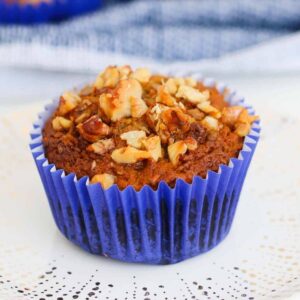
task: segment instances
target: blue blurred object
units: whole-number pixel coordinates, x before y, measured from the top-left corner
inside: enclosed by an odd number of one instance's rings
[[[0,0],[0,23],[13,24],[30,24],[43,23],[51,21],[60,21],[67,18],[85,13],[94,10],[98,8],[103,4],[103,0],[54,0],[50,3],[42,2],[39,4],[32,5],[32,4],[23,5],[17,4],[9,4],[5,3],[5,0]]]

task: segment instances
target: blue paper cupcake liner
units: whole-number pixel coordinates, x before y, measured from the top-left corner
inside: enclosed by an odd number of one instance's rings
[[[25,5],[13,4],[9,4],[5,3],[5,0],[0,0],[0,23],[30,24],[41,23],[52,21],[60,21],[64,19],[69,17],[78,15],[94,10],[98,8],[103,4],[103,0],[54,0],[50,3],[43,3],[34,5],[30,4]]]
[[[174,188],[169,187],[165,182],[160,182],[157,191],[148,186],[144,186],[140,191],[135,191],[132,185],[121,191],[115,184],[107,190],[103,190],[100,184],[89,184],[89,180],[86,176],[77,181],[75,174],[65,174],[63,170],[59,170],[46,159],[42,142],[42,129],[45,123],[57,106],[57,101],[45,107],[45,111],[41,113],[31,133],[31,140],[30,147],[49,201],[53,216],[57,226],[65,237],[82,248],[92,253],[127,262],[137,262],[153,264],[172,264],[208,251],[222,241],[230,230],[245,177],[259,138],[260,127],[258,120],[253,124],[251,132],[245,139],[243,147],[239,154],[238,158],[232,158],[228,165],[221,165],[218,172],[209,171],[205,179],[195,176],[191,185],[178,178]],[[253,109],[245,104],[241,98],[232,93],[227,98],[230,103],[246,107],[250,113],[254,114]],[[224,91],[224,87],[220,87],[220,92]]]

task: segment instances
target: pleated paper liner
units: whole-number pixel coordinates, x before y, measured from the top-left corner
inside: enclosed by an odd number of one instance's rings
[[[246,174],[259,138],[260,127],[258,120],[253,124],[251,131],[245,139],[243,147],[239,154],[238,158],[232,158],[228,165],[221,165],[218,172],[209,171],[205,179],[195,176],[191,184],[187,183],[181,179],[177,180],[174,188],[169,187],[165,182],[160,182],[156,191],[149,186],[145,186],[139,191],[135,191],[132,185],[121,191],[115,184],[107,190],[103,190],[100,184],[89,184],[89,179],[85,177],[78,180],[74,174],[66,175],[63,170],[59,170],[46,159],[42,143],[41,131],[45,123],[57,106],[58,99],[51,104],[45,107],[45,111],[41,113],[31,133],[31,140],[30,147],[45,190],[56,225],[65,237],[83,249],[92,253],[127,262],[136,262],[154,264],[170,264],[178,262],[205,252],[219,244],[227,235],[231,227]],[[245,104],[234,92],[227,96],[227,101],[236,105],[242,105],[248,109],[250,113],[254,114],[253,109]],[[223,92],[224,86],[218,89]]]
[[[8,4],[5,0],[0,0],[0,23],[15,24],[30,24],[43,23],[51,21],[60,21],[66,18],[73,16],[79,15],[96,9],[102,6],[103,0],[61,0],[43,1],[38,4],[27,4],[21,5],[16,3],[12,4]]]

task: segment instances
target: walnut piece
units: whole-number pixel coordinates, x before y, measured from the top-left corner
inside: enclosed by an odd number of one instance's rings
[[[158,94],[156,98],[156,102],[159,103],[163,104],[167,106],[175,106],[177,103],[175,98],[171,96],[171,95],[167,90],[162,87],[161,87],[158,92]]]
[[[201,124],[209,130],[218,131],[219,127],[218,122],[218,120],[210,116],[206,116],[201,122]]]
[[[87,149],[89,151],[102,155],[115,148],[115,144],[113,139],[111,138],[109,139],[105,139],[99,140],[96,142],[88,146]]]
[[[103,122],[102,121],[97,115],[94,115],[87,120],[83,123],[77,125],[77,129],[81,136],[85,139],[90,142],[95,142],[99,140],[101,138],[109,135],[111,130],[110,131],[110,127]]]
[[[155,161],[157,162],[159,158],[163,157],[162,156],[162,152],[161,141],[159,136],[155,136],[144,139],[142,139],[142,143],[145,148],[150,154],[154,160]]]
[[[233,126],[237,121],[239,117],[239,116],[244,109],[242,106],[228,106],[230,107],[225,107],[222,112],[222,116],[221,121],[225,124],[229,126]]]
[[[98,89],[100,89],[106,87],[110,87],[112,88],[116,86],[120,78],[120,73],[117,67],[112,66],[108,66],[101,74],[99,74],[94,84],[94,86]]]
[[[202,102],[207,101],[209,98],[209,92],[208,90],[201,92],[198,90],[194,88],[187,85],[181,85],[178,90],[176,94],[176,97],[185,99],[186,100],[194,104],[198,104]]]
[[[184,141],[184,142],[187,146],[188,150],[191,150],[192,151],[197,149],[198,145],[197,141],[192,137],[187,137]]]
[[[131,78],[135,79],[142,83],[147,83],[149,80],[151,76],[151,75],[150,71],[146,68],[138,68],[131,74]]]
[[[148,110],[148,106],[146,105],[145,101],[139,98],[130,97],[131,112],[131,116],[135,118],[139,118],[143,116],[147,111]]]
[[[251,129],[251,124],[249,123],[238,123],[237,122],[235,131],[240,137],[244,137],[248,135]]]
[[[241,137],[248,135],[251,129],[251,124],[259,118],[256,116],[249,115],[248,110],[245,108],[241,106],[232,106],[230,107],[225,107],[222,112],[222,117],[221,119],[223,123],[234,128],[235,128],[235,132]]]
[[[103,189],[107,189],[111,187],[115,182],[116,177],[110,174],[104,173],[102,174],[98,174],[94,176],[93,177],[90,182],[91,184],[100,183],[102,185]]]
[[[188,131],[192,122],[195,121],[191,116],[185,113],[180,109],[176,108],[171,108],[162,112],[161,117],[161,119],[170,131],[176,131],[174,130],[179,129],[184,132]]]
[[[68,129],[72,126],[73,122],[72,121],[67,119],[63,117],[57,116],[52,121],[52,125],[54,130],[57,131],[61,131],[67,129]]]
[[[169,158],[172,164],[175,166],[178,164],[179,160],[181,155],[185,154],[188,149],[187,145],[183,142],[185,141],[177,141],[179,142],[175,142],[175,143],[168,146],[168,152]]]
[[[130,164],[135,163],[140,160],[152,158],[149,152],[147,151],[139,150],[133,147],[129,146],[126,147],[124,147],[114,150],[111,155],[112,158],[115,162],[125,164]]]
[[[137,99],[141,99],[142,95],[142,88],[140,84],[137,80],[133,79],[129,79],[127,80],[122,80],[117,84],[116,89],[113,94],[103,94],[100,96],[99,103],[101,108],[107,116],[114,122],[122,118],[131,116],[131,106],[130,99],[133,98]]]
[[[198,104],[197,106],[199,109],[207,114],[209,114],[217,119],[221,117],[221,113],[218,109],[211,105],[212,104],[208,101],[204,101],[204,102]]]
[[[201,121],[205,116],[205,113],[196,108],[191,109],[187,110],[187,113],[191,116],[197,121]]]
[[[58,109],[59,115],[63,116],[65,115],[77,107],[81,100],[80,96],[73,92],[65,92],[61,97],[59,107],[59,111]]]
[[[126,140],[127,144],[127,145],[132,146],[139,149],[142,145],[141,139],[146,137],[146,135],[145,131],[139,130],[132,130],[134,131],[129,131],[124,133],[120,135],[120,137],[122,140]]]

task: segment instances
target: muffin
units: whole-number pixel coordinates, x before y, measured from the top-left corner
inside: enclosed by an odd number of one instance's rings
[[[83,248],[93,253],[125,261],[164,264],[177,262],[206,251],[218,244],[226,235],[230,229],[245,176],[259,136],[258,118],[254,115],[252,109],[246,106],[226,89],[219,89],[214,85],[209,86],[193,78],[181,78],[152,74],[145,68],[133,70],[128,66],[118,67],[110,66],[99,75],[94,83],[76,91],[67,91],[42,114],[32,133],[31,149],[40,173],[57,226],[66,237]]]
[[[87,1],[83,0],[0,0],[0,23],[18,23],[25,24],[42,23],[50,21],[59,21],[69,17],[77,15],[99,8],[102,4],[102,0],[91,0]]]

